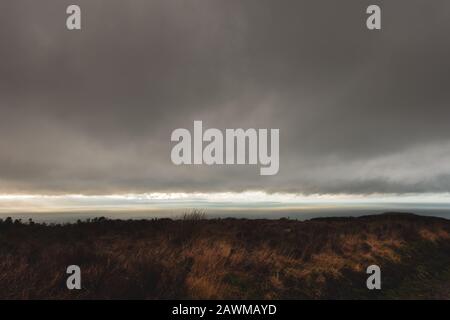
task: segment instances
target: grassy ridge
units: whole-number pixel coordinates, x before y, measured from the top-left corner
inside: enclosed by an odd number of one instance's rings
[[[176,299],[180,298],[287,299],[418,299],[450,299],[450,220],[404,214],[386,214],[356,218],[336,218],[314,219],[309,221],[224,219],[206,220],[199,216],[187,217],[181,220],[160,219],[156,220],[128,221],[99,219],[67,225],[46,225],[8,220],[0,222],[0,299],[55,298],[62,299],[95,298]],[[382,291],[370,291],[366,289],[366,267],[371,264],[380,265],[382,272]],[[82,290],[66,290],[66,267],[72,264],[80,265],[82,272]]]

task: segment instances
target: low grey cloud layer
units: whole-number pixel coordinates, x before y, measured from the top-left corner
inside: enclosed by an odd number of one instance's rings
[[[377,1],[382,9],[382,31],[368,31],[365,26],[365,8],[374,1],[231,0],[76,1],[82,8],[83,30],[72,32],[65,29],[66,8],[72,1],[38,0],[1,1],[0,10],[0,193],[77,193],[96,194],[165,191],[236,191],[262,189],[271,192],[298,192],[303,193],[450,192],[450,39],[450,4],[447,0],[423,1],[413,0]],[[174,166],[170,160],[171,132],[176,128],[192,128],[194,120],[202,120],[205,126],[219,128],[280,128],[280,170],[277,176],[259,176],[257,166]]]

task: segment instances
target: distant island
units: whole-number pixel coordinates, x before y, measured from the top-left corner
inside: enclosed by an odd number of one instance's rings
[[[50,225],[7,219],[0,221],[0,299],[285,299],[450,299],[450,220],[399,213],[359,217],[323,218],[301,221],[286,219],[274,220],[254,219],[206,219],[203,215],[193,213],[178,220],[166,219],[140,220],[110,220],[102,218],[62,225]],[[382,290],[368,290],[366,286],[366,267],[373,264],[381,266]],[[79,265],[82,275],[82,290],[68,290],[66,286],[66,268],[70,265]]]

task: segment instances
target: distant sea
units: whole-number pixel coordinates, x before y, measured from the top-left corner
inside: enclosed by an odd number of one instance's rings
[[[379,203],[337,204],[327,203],[326,205],[310,203],[306,205],[299,204],[265,203],[252,204],[208,203],[179,203],[175,205],[146,205],[137,207],[127,206],[90,207],[86,206],[81,207],[57,208],[50,210],[43,208],[36,210],[27,210],[0,208],[0,220],[9,217],[26,221],[30,219],[37,222],[56,223],[68,223],[100,217],[104,217],[112,219],[143,219],[166,218],[176,219],[182,217],[184,213],[188,213],[195,209],[204,211],[207,218],[236,218],[259,219],[276,219],[285,218],[301,220],[323,217],[341,217],[350,216],[354,217],[368,215],[381,214],[387,212],[404,212],[427,216],[432,216],[450,219],[450,204],[410,203]]]

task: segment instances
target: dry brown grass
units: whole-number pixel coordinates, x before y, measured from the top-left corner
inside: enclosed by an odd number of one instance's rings
[[[24,225],[10,221],[0,223],[0,299],[57,298],[61,299],[80,298],[134,298],[139,299],[204,298],[211,299],[230,298],[235,299],[258,298],[269,299],[292,298],[339,298],[366,297],[360,289],[365,289],[366,267],[371,264],[377,264],[393,273],[392,285],[399,285],[406,272],[414,272],[414,267],[409,265],[414,257],[403,252],[413,244],[432,243],[438,252],[450,248],[450,224],[448,220],[401,215],[386,215],[375,217],[336,219],[321,219],[303,222],[287,220],[239,220],[233,219],[205,220],[197,216],[176,221],[167,219],[147,221],[110,221],[104,219],[64,226]],[[82,272],[82,290],[70,291],[65,288],[66,267],[72,264],[80,265]],[[419,251],[416,255],[426,257],[427,253]],[[403,267],[396,272],[396,265]]]

